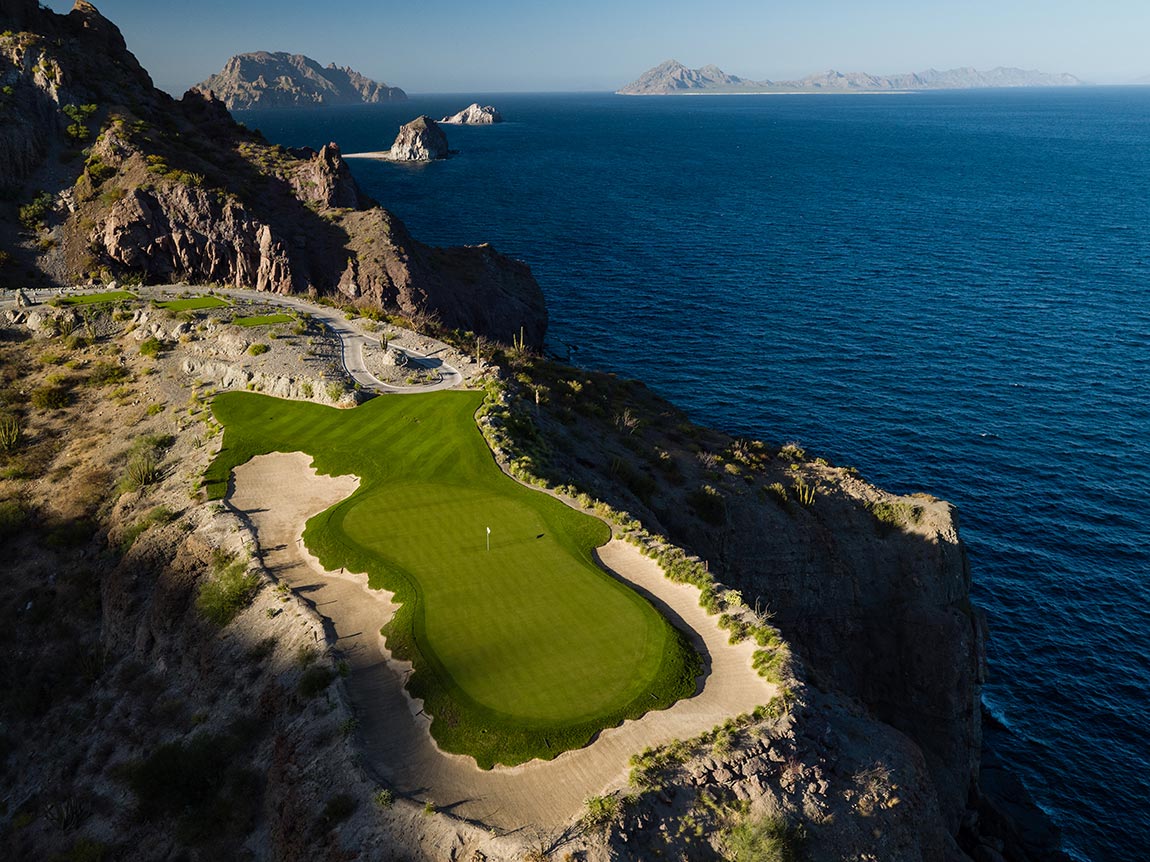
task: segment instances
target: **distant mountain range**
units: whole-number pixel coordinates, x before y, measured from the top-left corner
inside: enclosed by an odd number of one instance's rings
[[[967,67],[942,71],[932,69],[923,72],[884,76],[878,76],[865,73],[842,73],[833,70],[790,81],[755,81],[727,74],[713,64],[692,70],[673,59],[645,72],[640,78],[617,91],[624,95],[667,95],[689,93],[825,92],[856,92],[1025,87],[1077,86],[1083,83],[1075,76],[1067,74],[1054,74],[1003,67],[982,71]]]
[[[272,108],[364,104],[406,100],[406,94],[402,89],[372,80],[349,68],[332,64],[326,67],[303,55],[262,51],[233,56],[222,70],[193,88],[203,92],[211,91],[230,109]]]

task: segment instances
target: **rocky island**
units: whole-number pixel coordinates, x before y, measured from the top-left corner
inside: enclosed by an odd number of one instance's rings
[[[403,89],[372,80],[350,68],[331,64],[325,67],[305,55],[261,51],[237,55],[228,60],[222,70],[193,87],[203,93],[211,93],[231,110],[245,110],[265,108],[310,107],[380,103],[407,100]]]
[[[237,125],[219,100],[195,91],[176,101],[154,88],[115,26],[83,0],[61,16],[30,0],[0,0],[0,76],[5,82],[0,140],[0,283],[30,289],[4,293],[0,322],[0,550],[9,564],[0,587],[0,641],[9,660],[1,671],[0,856],[13,859],[378,858],[485,860],[731,858],[748,839],[780,858],[898,862],[1041,862],[1062,859],[1052,828],[1018,827],[982,776],[983,616],[970,600],[970,571],[953,507],[928,495],[895,496],[802,450],[705,429],[637,382],[555,361],[542,354],[548,310],[528,267],[485,246],[441,249],[417,242],[398,219],[362,195],[337,145],[288,151]],[[564,758],[482,774],[531,806],[499,805],[440,784],[441,751],[408,783],[364,738],[379,722],[364,711],[358,656],[348,653],[314,581],[346,598],[365,591],[343,572],[291,581],[273,555],[295,552],[307,507],[268,544],[238,508],[210,497],[206,471],[225,446],[212,399],[230,388],[349,408],[365,397],[347,362],[348,338],[370,338],[465,368],[489,451],[506,473],[596,517],[710,627],[713,658],[728,649],[775,696],[700,733],[663,736],[633,750],[585,747],[595,790],[565,798]],[[299,459],[248,512],[261,520],[310,482],[333,482]],[[447,149],[433,120],[421,116],[400,151],[423,155]],[[386,429],[417,439],[415,415]],[[51,297],[29,288],[89,284]],[[379,651],[378,619],[359,626]],[[179,281],[198,287],[144,288]]]
[[[1003,67],[982,71],[967,67],[941,71],[931,69],[924,72],[882,76],[865,73],[843,73],[832,70],[808,76],[799,80],[757,81],[730,75],[713,65],[692,70],[676,60],[669,60],[643,73],[638,79],[615,92],[624,95],[723,94],[851,92],[895,92],[925,90],[1026,87],[1080,86],[1082,81],[1070,74],[1054,74]]]
[[[391,161],[406,162],[423,162],[446,159],[451,153],[446,136],[434,120],[427,116],[421,116],[402,126],[391,148],[381,157]]]
[[[503,118],[500,112],[493,106],[481,106],[476,102],[461,111],[451,116],[442,118],[439,122],[443,124],[464,125],[489,125],[503,122]]]

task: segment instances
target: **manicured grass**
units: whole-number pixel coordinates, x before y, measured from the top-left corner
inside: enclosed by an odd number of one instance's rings
[[[105,292],[62,297],[59,302],[63,305],[84,305],[117,302],[136,299],[135,295],[127,291],[107,291]]]
[[[290,315],[281,313],[258,316],[237,317],[232,320],[234,324],[247,327],[253,327],[293,322],[296,319]]]
[[[212,411],[225,428],[224,446],[205,477],[211,498],[224,496],[232,469],[261,453],[302,451],[312,456],[321,473],[361,477],[357,493],[308,521],[304,540],[326,567],[368,573],[372,587],[394,590],[402,608],[384,630],[390,650],[416,664],[407,686],[434,719],[430,730],[442,749],[474,756],[481,767],[550,757],[587,743],[596,732],[693,694],[700,663],[684,637],[643,598],[596,567],[591,552],[611,537],[607,525],[506,477],[497,466],[473,419],[483,393],[444,392],[375,399],[350,411],[247,393],[217,395]],[[486,550],[486,527],[491,527],[491,551]]]
[[[219,297],[213,296],[199,296],[182,299],[166,301],[157,303],[158,307],[169,310],[178,311],[187,311],[229,306],[231,303]]]

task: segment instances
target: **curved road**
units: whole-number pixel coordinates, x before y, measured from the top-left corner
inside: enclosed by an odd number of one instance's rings
[[[436,383],[418,386],[398,386],[381,381],[368,370],[364,358],[364,346],[373,343],[378,346],[381,340],[354,327],[338,309],[315,304],[299,297],[238,288],[210,288],[214,293],[234,299],[272,304],[302,312],[321,322],[340,338],[342,347],[342,362],[348,374],[362,389],[384,394],[407,394],[456,388],[463,383],[463,376],[457,369],[434,356],[423,356],[399,346],[394,347],[407,355],[412,366],[438,373],[440,379]],[[153,298],[176,298],[185,293],[206,293],[209,288],[181,287],[130,288],[138,296]],[[97,292],[89,289],[79,290],[54,289],[50,290],[25,290],[26,295],[37,302],[45,302],[57,296]],[[15,294],[6,291],[0,302],[0,307],[15,306]]]

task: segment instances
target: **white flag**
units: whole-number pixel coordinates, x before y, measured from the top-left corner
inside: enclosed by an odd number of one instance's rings
[[[490,535],[491,531],[491,529],[492,528],[488,527],[486,529],[487,534]]]

